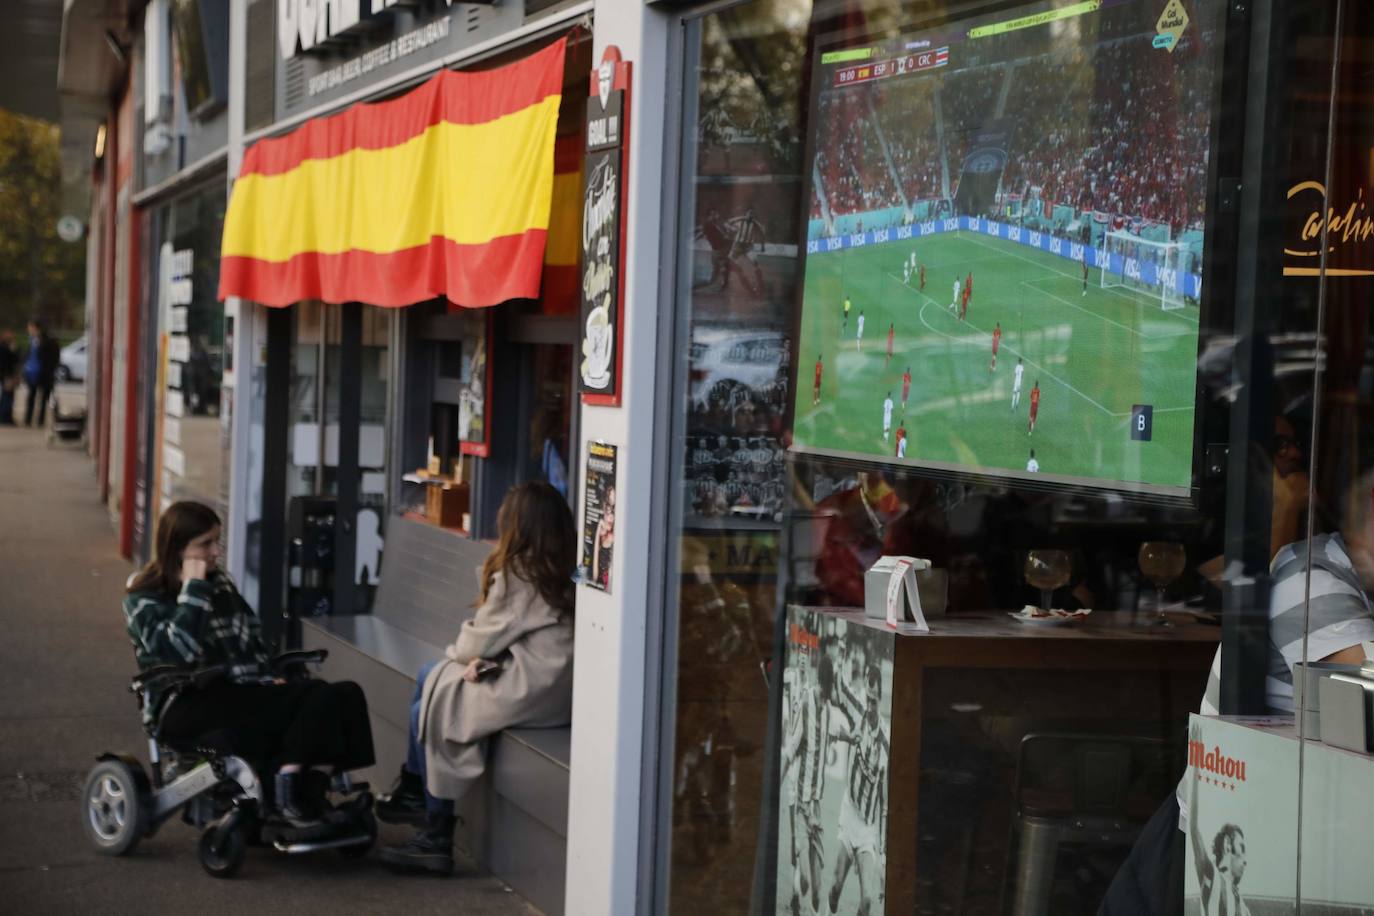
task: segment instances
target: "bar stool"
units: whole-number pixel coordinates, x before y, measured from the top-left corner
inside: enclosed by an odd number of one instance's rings
[[[1049,912],[1056,864],[1062,844],[1070,843],[1098,847],[1131,847],[1145,822],[1129,815],[1126,801],[1142,776],[1159,775],[1167,785],[1168,747],[1162,740],[1120,735],[1076,734],[1028,734],[1023,738],[1018,752],[1013,837],[1019,832],[1014,873],[1013,916],[1046,916]]]

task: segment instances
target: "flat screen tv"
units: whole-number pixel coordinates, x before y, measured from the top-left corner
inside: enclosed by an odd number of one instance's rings
[[[807,169],[810,193],[797,355],[792,449],[804,453],[1183,496],[1194,480],[1197,367],[1209,159],[1225,5],[1211,0],[1104,1],[1030,4],[881,41],[835,41],[815,49]]]

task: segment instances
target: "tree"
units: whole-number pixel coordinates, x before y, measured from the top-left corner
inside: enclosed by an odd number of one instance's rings
[[[9,328],[21,332],[26,321],[39,316],[53,329],[76,329],[84,323],[85,241],[63,242],[56,233],[61,197],[61,165],[58,126],[0,109],[0,329]]]

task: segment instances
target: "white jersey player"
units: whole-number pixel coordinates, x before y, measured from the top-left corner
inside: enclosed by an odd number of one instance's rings
[[[961,289],[961,280],[956,278],[953,283],[953,297],[949,309],[953,312],[956,308],[959,300]]]
[[[907,436],[903,436],[898,439],[896,457],[900,458],[904,458],[906,453]]]
[[[903,270],[903,281],[904,285],[910,285],[911,273],[911,268],[909,263],[904,263]]]
[[[889,439],[891,428],[891,424],[894,406],[890,391],[883,403],[883,437],[886,443]]]
[[[856,343],[856,347],[860,352],[862,348],[862,341],[865,325],[865,316],[862,310],[857,320]]]
[[[1026,466],[1026,471],[1034,473],[1039,472],[1040,466],[1036,458],[1034,449],[1031,449],[1029,455],[1029,459]]]
[[[1014,369],[1012,400],[1011,406],[1014,411],[1019,404],[1020,394],[1021,391],[1024,368],[1022,358],[1018,357],[1017,363]]]

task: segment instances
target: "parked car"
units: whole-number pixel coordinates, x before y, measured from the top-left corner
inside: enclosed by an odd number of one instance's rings
[[[80,381],[85,379],[87,364],[87,337],[83,336],[62,348],[57,373],[58,381]]]

